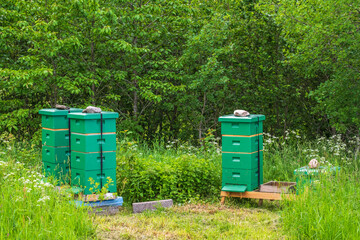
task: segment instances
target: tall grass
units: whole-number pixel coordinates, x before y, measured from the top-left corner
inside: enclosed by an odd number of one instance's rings
[[[303,193],[298,195],[294,201],[288,201],[283,203],[282,220],[283,227],[290,237],[300,239],[360,239],[360,184],[358,180],[358,176],[351,176],[343,171],[339,176],[322,176],[317,185],[312,187],[312,189],[307,188]]]
[[[32,169],[20,162],[16,161],[13,157],[13,149],[7,149],[0,150],[0,239],[67,239],[90,238],[94,237],[95,229],[86,208],[76,208],[71,201],[71,197],[60,194],[50,182],[46,182],[36,166]]]

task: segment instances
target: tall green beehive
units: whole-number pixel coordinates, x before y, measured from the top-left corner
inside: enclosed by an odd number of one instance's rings
[[[60,184],[64,183],[68,179],[70,156],[69,143],[70,139],[69,122],[68,116],[69,112],[81,112],[83,109],[71,108],[70,110],[48,109],[43,109],[38,112],[42,115],[42,154],[43,168],[46,177],[52,176],[58,179]]]
[[[263,182],[263,122],[265,119],[265,115],[255,115],[253,114],[246,117],[238,117],[231,114],[219,118],[219,122],[221,122],[222,144],[222,190],[225,191],[238,192],[251,191],[259,187]]]
[[[69,114],[71,126],[71,173],[71,182],[72,186],[78,186],[84,189],[84,194],[91,194],[99,190],[108,183],[110,178],[112,182],[108,187],[108,192],[116,192],[116,118],[118,118],[118,113],[110,112],[104,112],[100,113],[73,113]]]

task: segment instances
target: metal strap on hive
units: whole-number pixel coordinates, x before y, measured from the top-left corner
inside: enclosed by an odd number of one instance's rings
[[[103,117],[102,113],[100,113],[101,119],[100,128],[101,132],[101,136],[100,153],[100,162],[101,166],[100,179],[100,191],[102,190],[103,184],[103,178],[102,180],[103,176],[103,150],[102,146],[103,142],[102,143],[103,139]]]
[[[69,155],[68,157],[69,171],[71,175],[71,132],[70,123],[70,119],[68,116],[68,125],[69,141]],[[71,112],[69,108],[68,113],[70,113]],[[71,184],[71,176],[70,178],[70,186]]]
[[[260,187],[261,182],[260,184],[260,134],[258,134],[258,184]],[[259,132],[260,128],[260,117],[258,117],[258,121],[257,132]]]

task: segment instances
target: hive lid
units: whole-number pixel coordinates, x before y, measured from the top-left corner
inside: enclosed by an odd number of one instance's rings
[[[245,192],[247,188],[247,186],[245,185],[225,185],[222,189],[222,191],[231,192]]]
[[[313,169],[308,166],[305,166],[294,170],[294,175],[317,175],[320,173],[324,173],[328,172],[335,173],[339,171],[340,171],[340,167],[326,167],[322,166]]]
[[[39,114],[43,115],[60,116],[64,116],[68,114],[69,112],[69,110],[64,110],[53,108],[49,108],[51,109],[41,109],[39,112]],[[70,108],[70,112],[82,112],[83,110],[84,109],[74,108]]]
[[[265,115],[255,114],[250,114],[249,116],[245,117],[240,117],[233,115],[235,114],[229,114],[231,115],[227,115],[219,117],[219,122],[253,122],[264,121],[265,119]]]
[[[68,118],[75,119],[99,119],[101,118],[101,114],[99,113],[70,113],[69,115],[68,113]],[[104,120],[105,119],[118,118],[119,116],[120,115],[116,112],[102,112],[102,116]]]

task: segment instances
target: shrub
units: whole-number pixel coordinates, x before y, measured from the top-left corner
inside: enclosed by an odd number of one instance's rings
[[[132,154],[125,154],[117,158],[117,176],[118,186],[124,186],[122,194],[129,202],[171,198],[175,201],[180,202],[184,202],[193,198],[203,198],[215,196],[218,198],[221,186],[221,165],[220,159],[215,160],[210,158],[209,159],[201,158],[191,154],[173,155],[165,155],[156,159],[151,155],[144,157],[138,154]]]

